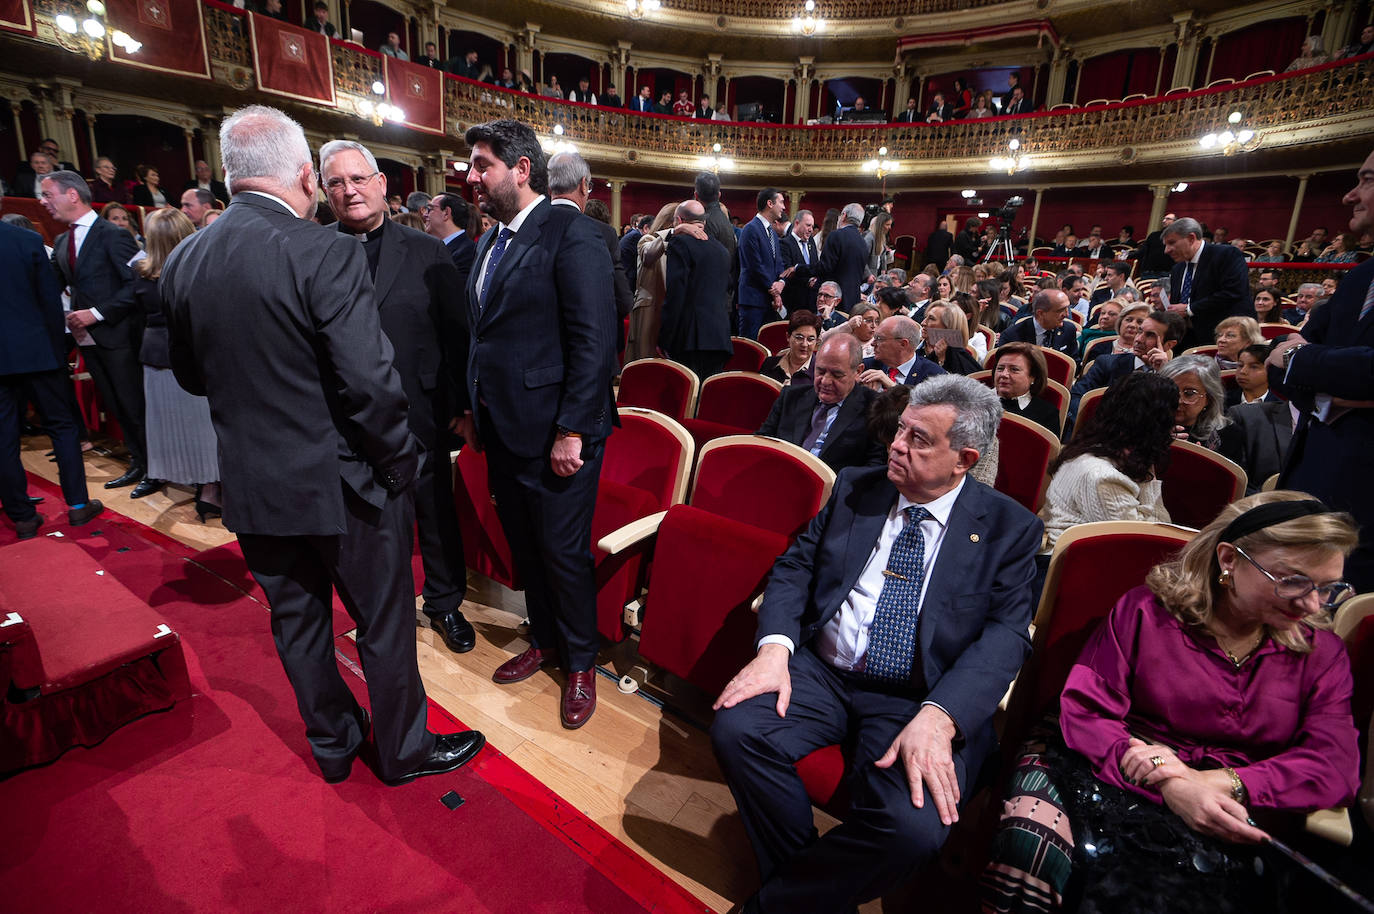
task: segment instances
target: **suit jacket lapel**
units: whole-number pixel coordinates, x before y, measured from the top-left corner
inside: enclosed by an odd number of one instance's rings
[[[862,418],[862,408],[859,397],[854,390],[841,404],[834,420],[831,424],[826,436],[825,442],[821,449],[821,455],[825,454],[842,434],[845,428],[857,417]]]
[[[982,486],[971,478],[967,478],[963,489],[952,508],[938,558],[927,585],[918,623],[917,632],[922,658],[928,657],[940,614],[946,611],[950,597],[967,591],[967,582],[962,580],[970,563],[964,559],[968,552],[982,548],[978,543],[987,540],[988,532],[982,520],[984,514]],[[932,672],[928,668],[925,671],[928,678]]]
[[[860,496],[852,517],[845,548],[844,567],[848,570],[841,592],[845,597],[853,590],[866,564],[896,498],[896,487],[884,477]],[[828,617],[819,621],[823,625],[828,621]],[[838,603],[834,610],[838,611]]]
[[[377,271],[374,283],[376,304],[380,309],[401,268],[405,255],[405,243],[398,225],[390,225],[384,229],[380,241],[382,246],[379,254]]]
[[[803,440],[809,431],[814,412],[819,400],[813,389],[804,396],[800,398],[799,407],[790,417],[791,427],[784,434],[785,440],[791,441],[796,439],[798,431]]]
[[[505,281],[519,265],[528,252],[538,243],[551,206],[548,202],[544,201],[531,212],[514,236],[509,240],[501,258],[492,275],[486,294],[487,307],[482,308],[483,318],[491,315],[500,305],[500,298],[492,299],[501,289]]]

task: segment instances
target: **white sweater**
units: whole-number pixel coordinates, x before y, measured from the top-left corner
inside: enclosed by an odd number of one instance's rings
[[[1089,522],[1126,520],[1168,523],[1170,519],[1162,499],[1161,481],[1156,478],[1141,484],[1131,480],[1107,459],[1085,454],[1068,461],[1055,472],[1048,486],[1045,502],[1039,513],[1046,530],[1046,552],[1051,550],[1061,534],[1074,525]]]

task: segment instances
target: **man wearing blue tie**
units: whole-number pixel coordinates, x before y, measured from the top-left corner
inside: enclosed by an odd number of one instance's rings
[[[1031,581],[1043,527],[1035,515],[967,475],[992,443],[1003,411],[994,392],[969,377],[943,374],[912,388],[885,466],[841,470],[828,504],[774,566],[759,614],[756,657],[728,683],[717,702],[712,742],[743,819],[760,868],[762,887],[742,908],[747,912],[845,912],[893,888],[935,855],[958,816],[961,797],[995,746],[991,715],[1030,649]],[[840,825],[818,838],[808,797],[793,763],[815,749],[840,742],[852,746],[851,806]]]
[[[627,107],[631,110],[649,114],[655,110],[650,87],[646,85],[641,87],[638,94],[631,99]]]
[[[760,328],[780,297],[790,270],[786,270],[782,260],[778,236],[771,226],[783,216],[786,205],[782,192],[767,186],[757,196],[757,215],[742,228],[738,252],[740,269],[737,297],[739,313],[739,335],[749,339],[756,339]]]
[[[1175,261],[1171,274],[1171,289],[1175,291],[1168,309],[1190,319],[1190,328],[1180,345],[1180,350],[1214,343],[1216,325],[1228,316],[1256,316],[1248,283],[1248,268],[1241,250],[1227,244],[1206,243],[1202,238],[1202,227],[1194,218],[1178,218],[1162,231],[1161,238],[1166,254]]]

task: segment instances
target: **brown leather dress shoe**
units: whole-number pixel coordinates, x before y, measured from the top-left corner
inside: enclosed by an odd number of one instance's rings
[[[492,677],[493,681],[500,684],[513,684],[531,678],[544,664],[554,662],[556,658],[554,651],[531,647],[520,654],[510,659],[498,667]]]
[[[588,721],[594,712],[596,704],[595,681],[595,670],[588,670],[570,673],[562,695],[561,712],[563,726],[568,729],[577,729]]]

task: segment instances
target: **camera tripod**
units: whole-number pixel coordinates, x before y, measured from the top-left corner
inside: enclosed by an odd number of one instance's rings
[[[980,262],[987,263],[995,259],[999,259],[1010,265],[1015,262],[1015,249],[1010,237],[1010,224],[1004,221],[999,229],[996,240],[992,243]]]

